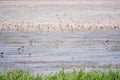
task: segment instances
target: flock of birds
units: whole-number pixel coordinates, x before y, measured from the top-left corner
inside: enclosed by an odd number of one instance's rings
[[[18,53],[24,52],[24,47],[26,46],[22,46],[17,49],[18,51]],[[108,38],[105,42],[106,50],[108,50],[108,48],[110,41]],[[56,47],[59,48],[63,42],[61,41],[59,41],[55,43]],[[5,58],[4,57],[5,52],[1,52],[0,55],[1,58]],[[29,57],[31,54],[32,53],[28,53]],[[33,40],[33,39],[32,38],[32,40]],[[32,42],[31,43],[32,45]]]
[[[85,20],[84,22],[84,20],[82,21],[77,20],[77,21],[72,19],[65,21],[58,18],[57,20],[53,20],[55,21],[50,23],[49,22],[36,20],[35,21],[27,20],[29,21],[22,20],[18,21],[20,20],[13,20],[15,19],[11,20],[0,20],[0,30],[5,31],[15,31],[22,32],[37,31],[49,31],[47,32],[52,31],[64,31],[62,32],[67,31],[79,31],[83,29],[87,30],[98,29],[103,29],[103,30],[108,28],[109,30],[109,28],[112,29],[119,29],[120,27],[116,24],[108,23],[110,24],[106,24],[100,25],[103,23],[98,21],[92,24],[93,23]]]

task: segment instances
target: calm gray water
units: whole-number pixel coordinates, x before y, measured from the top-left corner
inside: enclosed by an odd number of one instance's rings
[[[87,68],[91,68],[95,66],[102,68],[103,67],[107,65],[118,66],[120,66],[120,32],[112,31],[103,31],[98,32],[54,32],[34,32],[28,33],[8,32],[0,32],[0,52],[4,52],[4,54],[0,54],[0,71],[6,70],[9,69],[14,69],[18,68],[23,69],[27,69],[37,73],[46,72],[50,72],[57,71],[61,69],[61,67],[65,67],[67,69],[84,67]],[[106,40],[109,40],[108,44],[105,43]]]

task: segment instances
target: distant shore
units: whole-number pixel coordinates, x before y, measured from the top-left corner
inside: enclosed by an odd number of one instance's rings
[[[0,1],[0,31],[8,31],[27,32],[35,31],[46,32],[63,32],[90,31],[104,31],[111,30],[120,31],[120,1],[118,0],[99,0],[101,1],[95,0],[72,0],[49,0],[51,1],[45,0],[46,1],[41,0],[37,1],[30,0],[22,1],[16,0],[12,0],[10,1],[6,0],[4,1]]]

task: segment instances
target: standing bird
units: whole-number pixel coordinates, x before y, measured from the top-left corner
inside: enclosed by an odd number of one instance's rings
[[[105,42],[106,50],[108,49],[109,42],[108,38]]]
[[[19,53],[24,52],[24,46],[22,46],[18,48]]]
[[[24,46],[21,46],[22,50],[20,51],[24,52]]]
[[[4,55],[3,57],[4,52],[2,52],[0,54],[2,55],[0,55],[3,59]]]
[[[30,56],[31,54],[32,53],[27,54]]]
[[[4,52],[1,52],[0,54],[4,54]]]
[[[18,48],[18,50],[21,50],[21,48]]]

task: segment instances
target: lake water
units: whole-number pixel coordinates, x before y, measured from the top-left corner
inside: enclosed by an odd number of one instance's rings
[[[100,68],[102,68],[107,65],[111,65],[112,67],[119,66],[120,66],[120,32],[114,31],[90,31],[86,32],[31,32],[27,33],[11,32],[0,32],[0,52],[4,52],[4,54],[0,54],[0,71],[3,71],[9,69],[19,69],[17,68],[23,69],[27,69],[33,72],[37,73],[52,72],[60,70],[63,67],[65,67],[65,69],[69,70],[73,68],[77,68],[84,67],[88,69],[96,66]],[[109,40],[108,44],[105,43],[106,40]]]

